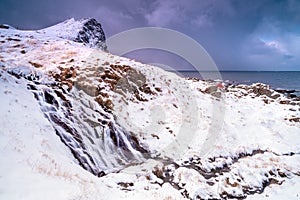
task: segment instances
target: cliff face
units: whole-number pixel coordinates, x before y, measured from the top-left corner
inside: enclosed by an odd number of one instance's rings
[[[247,198],[254,194],[263,199],[265,194],[274,197],[270,185],[274,185],[276,192],[282,188],[282,194],[294,198],[298,195],[292,188],[299,188],[300,161],[299,124],[295,119],[300,116],[299,100],[291,101],[263,84],[255,84],[251,86],[235,85],[181,78],[175,74],[125,58],[112,55],[103,51],[105,38],[101,25],[93,19],[76,21],[71,19],[57,25],[38,31],[22,31],[3,28],[0,32],[0,102],[0,149],[0,189],[4,199],[19,199],[21,195],[26,199],[81,199],[142,199],[212,199]],[[20,185],[15,185],[16,179],[20,180]]]
[[[82,30],[80,30],[77,36],[74,41],[79,42],[86,44],[90,47],[95,47],[106,51],[107,49],[105,42],[105,35],[103,30],[101,24],[94,19],[86,19],[88,20],[84,20],[83,23]]]

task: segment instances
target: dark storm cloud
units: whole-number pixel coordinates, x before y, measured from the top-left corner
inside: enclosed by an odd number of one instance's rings
[[[33,0],[22,1],[18,0],[1,0],[0,5],[0,23],[6,23],[22,29],[37,29],[46,27],[72,17],[77,18],[92,17],[101,22],[108,37],[122,31],[134,28],[148,26],[156,26],[174,29],[188,35],[200,43],[210,54],[220,69],[225,70],[300,70],[300,11],[300,2],[296,0],[261,0],[249,1],[227,0],[220,1],[214,0],[196,0],[182,1],[178,0],[150,1],[129,0],[125,1],[101,0],[93,0],[87,1],[79,0],[53,1]],[[160,52],[156,53],[148,51],[147,55],[137,53],[132,55],[139,56],[147,62],[147,56],[151,56],[150,62],[154,62],[154,57],[158,57],[159,62],[163,62],[164,57]],[[172,65],[179,68],[186,66],[186,62],[174,62],[166,55],[165,64]]]

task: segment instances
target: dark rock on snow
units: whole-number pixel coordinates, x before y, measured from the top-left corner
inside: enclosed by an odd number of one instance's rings
[[[83,25],[82,30],[79,31],[77,36],[74,41],[77,42],[86,44],[91,47],[96,47],[106,51],[107,49],[107,45],[106,47],[105,40],[106,40],[104,32],[100,23],[95,20],[96,19],[91,18],[91,19],[86,20]]]

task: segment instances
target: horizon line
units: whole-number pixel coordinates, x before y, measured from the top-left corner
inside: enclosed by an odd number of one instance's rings
[[[212,71],[204,70],[199,72],[300,72],[300,70],[226,70]],[[199,70],[181,70],[183,69],[175,70],[171,70],[165,69],[166,71],[173,72],[196,72]]]

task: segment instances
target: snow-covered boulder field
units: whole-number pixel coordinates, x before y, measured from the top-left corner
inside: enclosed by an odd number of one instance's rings
[[[269,86],[259,83],[251,85],[232,85],[217,81],[205,81],[183,78],[154,66],[144,64],[106,52],[105,36],[100,24],[94,18],[77,21],[71,19],[56,25],[39,31],[19,31],[7,25],[0,25],[0,199],[92,199],[246,199],[300,199],[300,97],[291,98],[272,90]]]

